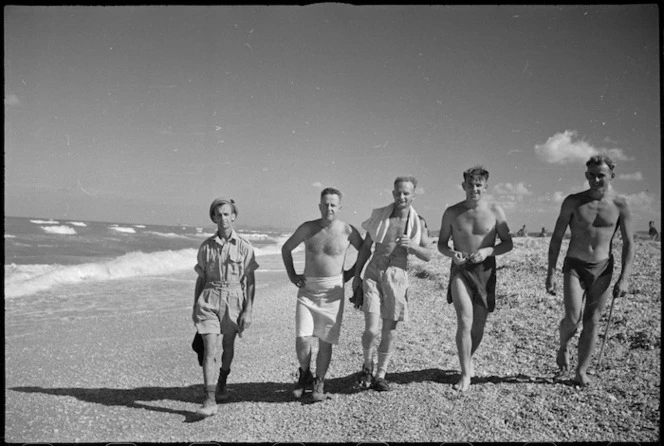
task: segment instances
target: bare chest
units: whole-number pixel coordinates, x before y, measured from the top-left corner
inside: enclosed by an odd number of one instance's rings
[[[591,202],[582,205],[577,208],[573,215],[573,224],[582,227],[594,227],[598,228],[609,227],[614,228],[619,218],[619,211],[615,204],[603,202]]]
[[[453,227],[454,231],[458,233],[470,234],[480,236],[485,236],[495,230],[496,223],[496,219],[493,213],[488,210],[476,210],[472,209],[462,213],[454,220]]]
[[[340,233],[331,233],[321,232],[309,238],[305,244],[307,252],[314,255],[337,256],[344,254],[349,244],[347,237]]]

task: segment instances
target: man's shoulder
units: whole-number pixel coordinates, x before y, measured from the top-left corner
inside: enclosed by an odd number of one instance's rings
[[[206,246],[208,246],[215,240],[216,236],[216,234],[214,234],[208,237],[201,243],[200,248],[202,248]]]
[[[252,246],[250,240],[236,232],[236,238],[238,241],[238,246],[247,249],[252,249]]]
[[[449,206],[445,209],[444,213],[455,216],[467,210],[467,205],[466,207],[465,200],[461,201]]]

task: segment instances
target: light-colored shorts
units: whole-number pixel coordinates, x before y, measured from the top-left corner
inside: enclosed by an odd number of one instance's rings
[[[298,290],[296,309],[296,337],[314,336],[325,342],[332,344],[338,343],[343,315],[344,303],[344,290],[343,275],[327,277],[306,277],[305,285]]]
[[[383,265],[372,262],[367,267],[363,281],[364,301],[362,309],[366,313],[380,314],[382,319],[397,321],[408,321],[408,298],[407,293],[409,285],[407,268],[401,266],[391,265]]]
[[[238,284],[224,286],[206,286],[197,299],[194,312],[196,321],[195,324],[199,334],[231,334],[237,332],[239,328],[237,322],[244,305],[244,293],[242,287]]]

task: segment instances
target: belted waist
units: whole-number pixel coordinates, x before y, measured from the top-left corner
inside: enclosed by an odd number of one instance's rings
[[[242,283],[240,282],[215,281],[214,282],[210,282],[206,283],[204,289],[210,289],[235,288],[242,287]]]

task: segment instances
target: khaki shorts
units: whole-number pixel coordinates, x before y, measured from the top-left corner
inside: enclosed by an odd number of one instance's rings
[[[363,281],[364,301],[362,309],[366,313],[379,313],[382,319],[397,321],[408,321],[407,293],[409,285],[407,269],[397,266],[388,266],[382,271],[371,262],[365,273],[365,277]]]
[[[238,326],[237,322],[244,306],[244,293],[241,285],[232,285],[234,286],[214,287],[206,288],[202,291],[197,300],[195,305],[194,314],[196,320],[195,324],[199,334],[232,334],[238,332]]]

